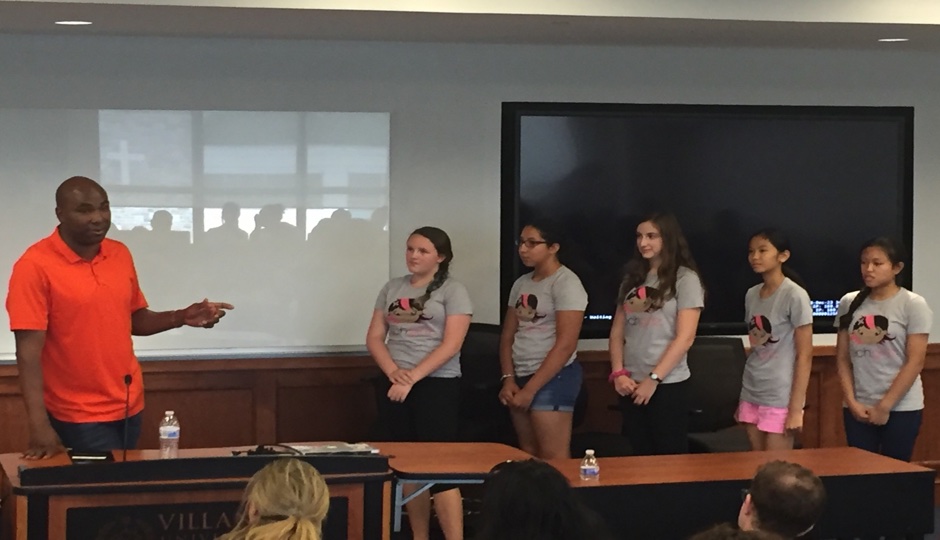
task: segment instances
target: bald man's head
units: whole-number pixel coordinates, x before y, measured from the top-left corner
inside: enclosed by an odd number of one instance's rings
[[[74,192],[78,192],[83,193],[91,191],[96,191],[107,198],[106,191],[95,181],[89,178],[82,176],[73,176],[64,181],[57,189],[55,195],[57,208],[62,206],[69,196],[73,195]]]
[[[60,223],[59,231],[64,241],[76,251],[83,247],[95,246],[101,243],[110,227],[111,214],[107,193],[98,183],[88,177],[76,176],[64,181],[56,191],[56,215]]]

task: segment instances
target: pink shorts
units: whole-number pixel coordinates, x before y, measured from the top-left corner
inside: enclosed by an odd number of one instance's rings
[[[759,431],[770,433],[784,434],[785,430],[786,421],[788,413],[788,408],[784,407],[774,407],[759,405],[744,401],[741,401],[735,414],[735,418],[739,423],[755,424]]]

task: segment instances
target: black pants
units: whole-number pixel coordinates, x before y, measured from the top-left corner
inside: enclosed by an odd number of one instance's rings
[[[428,377],[414,384],[404,402],[393,402],[385,395],[379,402],[379,416],[388,428],[391,440],[401,442],[455,442],[457,438],[457,426],[459,406],[460,386],[460,378],[436,378]],[[390,386],[389,382],[385,387],[386,394]]]
[[[434,378],[428,377],[414,384],[404,402],[393,402],[385,395],[379,401],[379,416],[388,428],[391,440],[398,442],[457,442],[460,387],[460,378]],[[434,494],[456,488],[456,485],[436,484],[429,491]],[[385,387],[386,392],[391,385],[389,382]]]
[[[688,454],[688,436],[689,406],[687,381],[675,383],[660,383],[647,405],[634,405],[632,397],[620,397],[620,406],[623,417],[622,432],[631,444],[635,455]]]

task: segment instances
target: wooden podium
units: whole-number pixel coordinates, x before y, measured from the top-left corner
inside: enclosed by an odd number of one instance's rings
[[[232,455],[246,448],[181,450],[179,459],[161,460],[156,450],[128,451],[126,463],[119,452],[113,452],[114,462],[75,464],[64,454],[47,460],[25,461],[17,454],[0,455],[3,474],[0,495],[2,499],[0,537],[16,540],[51,539],[78,540],[102,540],[127,538],[196,540],[211,539],[233,527],[245,484],[255,472],[274,459],[291,456],[309,462],[320,471],[329,486],[331,502],[324,533],[325,540],[388,539],[390,534],[391,476],[387,457],[378,455]]]

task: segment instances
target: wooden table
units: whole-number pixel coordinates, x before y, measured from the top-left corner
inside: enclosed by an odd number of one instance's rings
[[[635,538],[685,538],[716,523],[736,521],[741,502],[741,490],[747,487],[757,468],[767,461],[779,459],[798,463],[814,471],[823,480],[829,499],[824,514],[809,538],[823,538],[888,535],[923,535],[932,532],[934,516],[933,490],[935,471],[853,448],[844,447],[785,451],[604,458],[599,459],[601,473],[598,481],[582,481],[579,476],[579,459],[551,461],[579,491],[584,502],[604,517],[612,532]]]
[[[482,483],[493,466],[506,461],[531,459],[532,456],[516,448],[496,443],[369,443],[389,458],[389,466],[395,474],[396,482],[393,509],[393,530],[397,531],[401,530],[401,513],[403,505],[419,494],[429,489],[436,484],[465,484]],[[422,485],[417,490],[406,498],[403,494],[403,486],[406,482]]]
[[[157,450],[128,451],[127,462],[122,462],[120,451],[113,454],[115,462],[73,466],[65,453],[43,461],[25,461],[17,454],[0,454],[0,494],[3,498],[0,536],[16,540],[51,539],[79,540],[99,538],[210,538],[231,528],[248,478],[267,463],[281,456],[233,456],[231,451],[249,448],[217,448],[213,449],[180,449],[180,460],[160,460]],[[324,532],[326,540],[389,538],[391,477],[386,459],[380,457],[355,473],[355,463],[330,456],[294,456],[309,462],[321,470],[330,490],[331,506]]]

